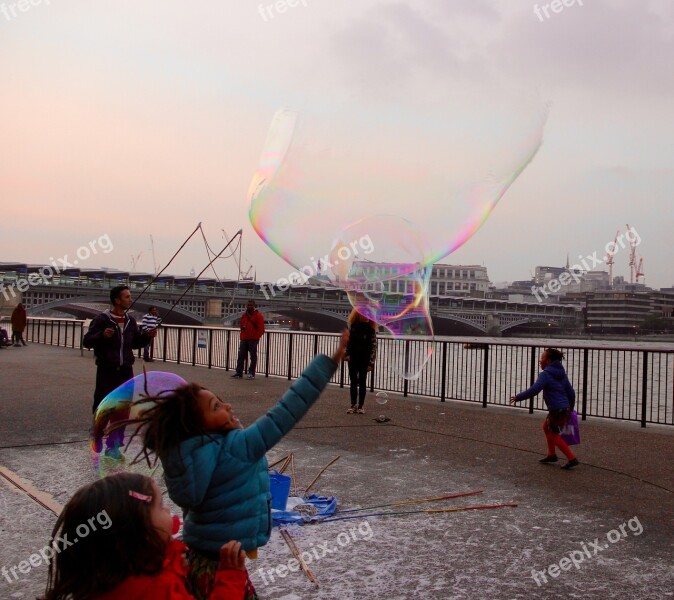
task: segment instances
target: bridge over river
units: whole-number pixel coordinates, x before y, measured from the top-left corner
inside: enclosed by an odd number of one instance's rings
[[[190,289],[193,278],[162,277],[151,286],[133,308],[144,313],[150,305],[157,305],[161,313],[166,312],[177,302],[167,322],[181,325],[234,324],[243,313],[248,300],[253,298],[263,313],[280,315],[302,325],[306,329],[333,332],[341,330],[351,309],[347,295],[342,289],[334,287],[299,285],[271,294],[268,285],[256,282],[200,280]],[[553,332],[577,326],[581,317],[580,309],[576,306],[503,301],[499,300],[443,296],[430,296],[430,311],[436,335],[499,335],[535,329]],[[110,287],[121,284],[128,285],[136,298],[150,281],[148,276],[136,276],[126,273],[114,278],[98,272],[77,276],[73,271],[72,277],[61,276],[59,280],[30,286],[21,295],[30,315],[35,316],[53,309],[80,319],[91,318],[108,305]],[[5,279],[5,287],[13,284]]]

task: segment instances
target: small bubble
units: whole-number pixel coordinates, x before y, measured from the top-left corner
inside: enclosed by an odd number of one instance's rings
[[[385,392],[378,392],[375,397],[376,402],[381,405],[385,405],[388,401],[388,394]]]
[[[418,406],[415,406],[415,410],[418,411],[420,410],[420,406],[416,405]]]

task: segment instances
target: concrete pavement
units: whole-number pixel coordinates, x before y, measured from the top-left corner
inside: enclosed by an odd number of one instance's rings
[[[387,597],[393,599],[432,598],[674,598],[674,430],[594,419],[581,424],[582,444],[576,449],[582,465],[568,473],[557,466],[537,464],[546,447],[540,427],[544,413],[529,415],[525,410],[390,396],[386,406],[378,406],[368,394],[366,415],[347,415],[348,390],[331,386],[301,423],[270,454],[270,461],[293,451],[299,483],[305,486],[335,455],[341,458],[324,473],[313,491],[336,495],[344,509],[481,489],[482,495],[416,507],[442,508],[515,502],[519,507],[465,512],[405,515],[337,522],[296,528],[293,532],[301,549],[313,556],[311,567],[321,586],[317,588],[301,574],[276,569],[292,557],[277,531],[249,567],[261,598],[285,600]],[[33,344],[0,352],[0,468],[11,479],[21,478],[27,493],[0,476],[0,567],[17,565],[46,544],[55,519],[54,510],[93,477],[87,444],[95,366],[90,353]],[[231,401],[242,422],[249,423],[271,406],[290,384],[282,379],[231,380],[224,371],[155,362],[149,368],[174,372],[197,381]],[[0,598],[32,598],[43,591],[47,573],[43,565],[16,579],[0,578]],[[381,425],[372,419],[381,413],[392,419]],[[566,569],[568,556],[575,556],[579,565]]]

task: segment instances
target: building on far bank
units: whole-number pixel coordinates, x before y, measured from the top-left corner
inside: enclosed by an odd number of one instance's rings
[[[608,333],[621,334],[637,333],[647,317],[656,314],[652,296],[648,293],[607,291],[605,292],[586,293],[586,331],[604,334]]]
[[[461,265],[433,264],[429,287],[429,294],[433,296],[437,295],[456,296],[479,297],[484,298],[490,287],[490,283],[486,267],[477,265]]]

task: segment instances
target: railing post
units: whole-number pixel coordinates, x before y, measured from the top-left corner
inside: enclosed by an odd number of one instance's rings
[[[536,376],[536,347],[531,345],[530,364],[530,387],[535,382]],[[529,414],[533,414],[534,410],[534,398],[532,397],[529,401]]]
[[[644,351],[643,355],[642,372],[642,396],[641,419],[641,427],[644,428],[646,427],[647,408],[647,395],[648,387],[647,383],[648,373],[648,352]]]
[[[81,355],[82,356],[84,356],[83,335],[84,337],[84,322],[80,322],[80,340],[79,344]]]
[[[583,355],[583,380],[582,403],[582,421],[586,420],[587,408],[587,396],[588,377],[589,355],[589,349],[585,348]]]
[[[289,339],[288,362],[288,366],[287,379],[290,380],[292,379],[292,365],[293,343],[293,334],[292,331],[289,335]]]
[[[483,351],[483,379],[482,400],[482,404],[483,408],[487,408],[488,395],[489,373],[489,351],[490,347],[488,344]]]
[[[196,359],[198,340],[198,332],[196,328],[194,328],[193,331],[193,338],[192,343],[193,341],[192,362],[192,366],[196,366]]]
[[[207,361],[208,363],[208,368],[211,369],[212,367],[212,353],[213,333],[213,329],[209,329],[208,351]]]
[[[229,371],[230,358],[231,330],[227,330],[226,335],[225,368],[226,371]]]
[[[180,328],[177,328],[177,352],[176,363],[179,364],[181,363],[181,346],[182,332],[182,328],[178,327]]]
[[[314,357],[318,355],[318,334],[316,333],[314,333],[314,347],[313,351],[314,353]]]
[[[50,322],[50,345],[53,345],[54,331],[54,323],[52,319]]]
[[[442,370],[441,377],[441,394],[440,401],[445,403],[446,399],[446,377],[447,355],[447,343],[445,340],[442,344],[442,355],[441,366]]]
[[[57,346],[60,347],[61,327],[61,320],[57,321]]]
[[[404,353],[404,374],[405,376],[403,386],[403,396],[406,397],[408,396],[409,384],[409,380],[407,376],[408,372],[409,364],[409,352],[410,340],[405,340]]]
[[[162,346],[163,362],[166,362],[167,358],[167,347],[168,329],[165,327],[162,328],[163,332],[163,342]]]
[[[340,366],[340,380],[339,385],[340,383],[340,388],[344,388],[345,376],[345,361],[342,360]]]

